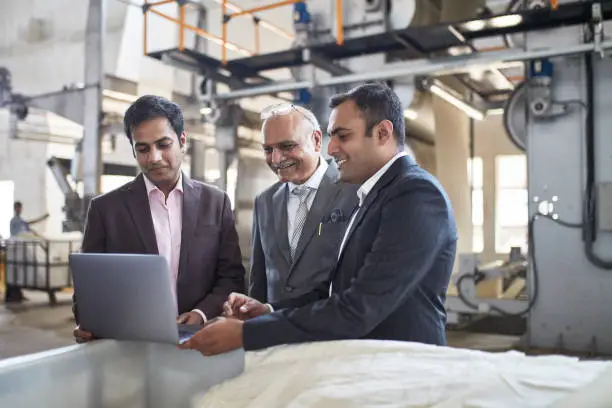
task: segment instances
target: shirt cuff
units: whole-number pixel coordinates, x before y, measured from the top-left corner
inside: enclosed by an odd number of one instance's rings
[[[204,325],[207,321],[207,319],[205,315],[201,310],[197,309],[193,309],[192,312],[196,312],[197,313],[202,317]]]
[[[274,311],[274,309],[271,304],[266,303],[265,305],[267,306],[270,311],[270,313],[273,313]]]

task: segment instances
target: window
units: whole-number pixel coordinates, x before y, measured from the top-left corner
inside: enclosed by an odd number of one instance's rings
[[[496,207],[495,248],[497,253],[509,253],[511,248],[516,246],[520,247],[525,253],[527,248],[528,202],[526,155],[503,155],[496,157]]]
[[[483,183],[483,161],[481,157],[475,157],[472,159],[468,159],[468,182],[472,190],[471,202],[472,222],[472,241],[472,251],[475,253],[481,253],[484,249],[484,231],[483,227],[484,221]]]
[[[8,239],[10,235],[10,221],[14,213],[13,204],[14,206],[14,182],[9,180],[4,181],[0,181],[0,236],[5,239]]]

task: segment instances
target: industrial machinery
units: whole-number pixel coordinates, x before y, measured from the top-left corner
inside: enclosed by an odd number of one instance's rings
[[[612,328],[606,324],[610,303],[612,256],[612,187],[612,143],[605,136],[609,120],[604,110],[610,105],[612,81],[604,74],[612,69],[609,53],[612,43],[604,36],[604,22],[612,17],[612,2],[544,1],[474,2],[376,1],[291,1],[239,11],[231,11],[226,0],[221,1],[223,25],[221,59],[189,49],[181,42],[178,47],[147,52],[149,56],[172,65],[205,74],[208,80],[227,85],[229,92],[202,93],[201,102],[215,108],[231,101],[268,95],[284,98],[289,92],[293,101],[310,107],[324,122],[328,95],[364,81],[387,81],[409,107],[416,94],[430,92],[448,101],[477,121],[497,110],[504,109],[504,124],[513,143],[527,154],[529,183],[529,253],[500,264],[483,266],[472,256],[462,255],[456,283],[462,288],[458,296],[449,296],[447,304],[450,320],[489,314],[526,316],[527,321],[526,346],[612,353]],[[260,22],[264,10],[291,3],[294,7],[294,47],[269,54],[251,54],[228,60],[226,52],[228,24],[239,16],[250,15]],[[475,299],[474,288],[478,282],[500,276],[524,281],[527,288],[511,299]],[[266,73],[279,68],[289,68],[293,81],[274,81]],[[479,44],[488,39],[503,40],[502,48],[483,51]],[[524,67],[525,79],[509,80],[508,68]],[[437,17],[428,16],[426,10],[433,5],[438,8]],[[142,12],[160,14],[150,2]],[[450,87],[450,78],[464,86],[459,90]],[[487,83],[506,84],[492,90],[483,85]],[[175,19],[183,31],[191,27]],[[494,12],[487,6],[502,3]],[[190,5],[177,1],[178,8]]]

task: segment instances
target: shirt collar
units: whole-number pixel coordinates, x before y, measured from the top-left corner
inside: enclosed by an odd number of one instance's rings
[[[361,207],[366,197],[375,185],[391,166],[395,161],[402,157],[407,155],[406,151],[401,151],[403,152],[398,153],[373,175],[361,185],[357,192],[357,194],[359,201],[359,206]]]
[[[319,159],[319,164],[316,170],[311,176],[303,185],[308,187],[314,190],[317,190],[328,168],[328,162],[321,157]],[[288,182],[288,186],[290,193],[299,185],[289,182]]]
[[[153,184],[147,177],[146,175],[143,175],[147,192],[147,195],[150,195],[152,191],[159,191],[161,192],[158,187]],[[181,170],[179,173],[179,177],[178,181],[176,185],[172,191],[176,190],[181,192],[182,194],[183,190],[183,175]]]

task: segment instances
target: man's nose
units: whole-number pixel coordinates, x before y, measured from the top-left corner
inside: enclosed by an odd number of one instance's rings
[[[283,155],[281,151],[278,149],[273,149],[272,156],[272,163],[276,164],[280,163],[283,159]]]
[[[338,152],[338,148],[336,138],[335,138],[332,136],[329,141],[327,151],[328,149],[328,155],[332,156],[336,153]]]
[[[162,152],[158,149],[154,147],[151,149],[150,156],[150,160],[153,162],[158,162],[162,160]]]

